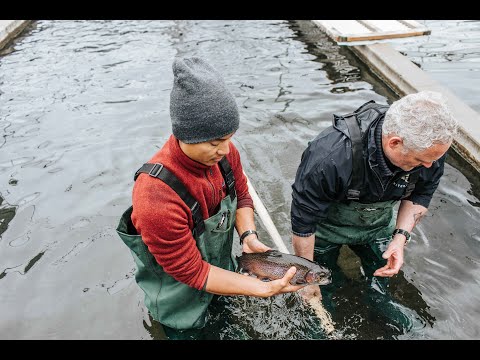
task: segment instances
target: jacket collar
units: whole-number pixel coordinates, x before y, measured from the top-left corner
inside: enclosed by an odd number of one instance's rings
[[[377,167],[380,173],[384,177],[391,177],[403,171],[403,170],[390,163],[390,161],[385,157],[382,146],[382,128],[384,120],[384,115],[381,115],[372,125],[369,130],[368,144],[369,162],[372,168]]]
[[[193,174],[200,175],[204,174],[206,170],[208,170],[212,166],[205,165],[193,160],[186,155],[180,147],[178,139],[172,134],[168,140],[168,147],[173,159],[177,161],[178,165],[182,167],[188,171]]]

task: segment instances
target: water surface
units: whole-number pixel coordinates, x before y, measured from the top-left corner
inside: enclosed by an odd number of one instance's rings
[[[420,22],[431,30],[431,34],[427,36],[416,37],[395,41],[392,46],[406,56],[426,72],[435,80],[450,90],[458,97],[476,111],[480,113],[480,102],[477,95],[480,82],[480,20],[420,20]]]
[[[331,123],[332,113],[348,113],[370,99],[389,104],[396,98],[349,51],[336,45],[309,21],[48,21],[37,21],[0,56],[0,299],[0,339],[155,339],[161,337],[143,306],[143,294],[134,281],[135,265],[129,251],[114,232],[120,215],[130,205],[134,172],[158,150],[171,133],[168,105],[172,81],[171,64],[175,56],[202,56],[212,63],[223,75],[239,104],[242,125],[233,140],[240,151],[245,169],[289,249],[291,187],[302,152],[310,140]],[[419,325],[406,332],[369,318],[359,296],[364,289],[357,259],[346,249],[342,251],[340,262],[351,282],[343,289],[340,310],[336,316],[336,338],[359,339],[395,338],[480,339],[479,286],[480,245],[479,186],[463,163],[450,161],[427,216],[414,232],[402,273],[392,283],[398,303],[411,310]],[[244,298],[224,299],[224,309],[208,323],[214,338],[281,339],[327,339],[316,316],[292,294],[269,299]],[[258,218],[261,240],[274,247]]]

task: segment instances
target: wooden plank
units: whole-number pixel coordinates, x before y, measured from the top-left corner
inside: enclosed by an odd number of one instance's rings
[[[363,41],[367,42],[377,40],[384,40],[407,37],[428,35],[432,32],[420,23],[412,20],[311,20],[317,25],[323,29],[329,36],[340,44],[346,45],[350,42],[359,42]]]
[[[328,30],[335,32],[339,34],[350,33],[354,34],[357,33],[363,34],[364,33],[368,33],[373,32],[368,29],[365,25],[358,21],[354,20],[355,21],[345,20],[313,20]]]

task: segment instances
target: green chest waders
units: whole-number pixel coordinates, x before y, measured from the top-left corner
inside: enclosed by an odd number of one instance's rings
[[[130,250],[137,266],[135,277],[137,283],[145,294],[145,304],[154,319],[164,325],[178,330],[189,329],[198,329],[204,327],[207,317],[207,309],[213,297],[213,294],[198,290],[176,280],[164,271],[152,255],[132,224],[131,218],[132,206],[123,213],[117,228],[117,233]],[[206,220],[200,219],[193,231],[197,246],[203,259],[212,265],[233,271],[237,267],[232,253],[233,235],[237,202],[234,186],[233,172],[225,158],[220,164],[228,189],[228,194],[221,202],[218,212]],[[140,172],[159,173],[173,175],[165,169],[159,170],[150,168]],[[199,208],[198,203],[190,197],[194,211]],[[171,186],[177,191],[181,185]],[[186,193],[180,191],[183,200]],[[185,187],[179,190],[186,191]],[[228,169],[223,170],[222,165]],[[189,202],[185,202],[190,206]]]
[[[324,304],[327,310],[333,314],[336,307],[336,295],[345,285],[347,280],[346,275],[337,262],[342,245],[347,245],[360,259],[367,282],[367,294],[377,293],[371,290],[373,285],[384,294],[388,286],[388,278],[373,277],[375,270],[385,265],[387,261],[381,257],[391,240],[391,235],[395,226],[395,219],[393,215],[393,206],[396,201],[390,201],[372,204],[363,204],[352,201],[348,204],[336,203],[331,205],[327,214],[327,218],[317,225],[315,235],[314,260],[332,270],[332,283],[321,288]],[[366,301],[371,304],[370,296]],[[382,299],[382,303],[389,300]]]
[[[413,327],[422,327],[422,320],[410,309],[397,303],[392,297],[389,290],[389,277],[374,277],[373,273],[379,268],[385,265],[387,260],[382,258],[382,254],[387,248],[391,240],[391,235],[395,227],[395,216],[393,216],[393,207],[396,201],[389,201],[371,204],[363,204],[353,201],[348,205],[334,203],[330,208],[326,220],[317,225],[315,241],[315,260],[325,266],[329,267],[332,271],[332,283],[322,288],[323,302],[330,314],[335,312],[336,297],[342,297],[341,292],[336,291],[344,286],[345,277],[337,263],[340,247],[347,244],[361,260],[363,270],[366,277],[368,286],[362,296],[365,303],[375,317],[380,316],[387,323],[402,331],[407,331]],[[349,283],[350,288],[353,283]]]
[[[395,227],[395,217],[393,211],[396,200],[388,201],[371,204],[364,204],[352,201],[348,204],[338,203],[334,203],[330,206],[326,219],[317,225],[315,235],[315,254],[319,261],[328,267],[335,268],[340,246],[345,244],[350,246],[360,257],[367,275],[371,275],[376,268],[385,265],[386,261],[381,257],[391,240],[391,235]],[[359,251],[364,252],[359,255]]]
[[[317,225],[316,236],[320,239],[337,244],[365,244],[374,240],[391,236],[395,226],[395,218],[393,215],[393,208],[397,200],[368,204],[364,204],[352,201],[348,204],[338,203],[334,203],[330,206],[326,219]]]

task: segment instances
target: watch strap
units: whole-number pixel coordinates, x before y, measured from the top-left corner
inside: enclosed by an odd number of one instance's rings
[[[243,244],[243,240],[248,236],[252,234],[255,234],[257,237],[258,239],[258,235],[256,231],[254,230],[246,230],[245,233],[244,231],[240,237],[240,244]]]
[[[393,231],[392,236],[393,237],[397,234],[401,234],[405,236],[406,237],[406,241],[405,244],[408,244],[411,238],[411,233],[403,229],[398,228]]]

